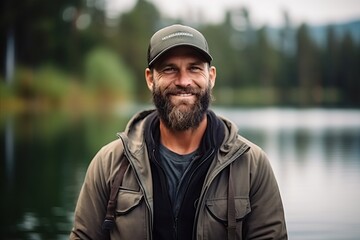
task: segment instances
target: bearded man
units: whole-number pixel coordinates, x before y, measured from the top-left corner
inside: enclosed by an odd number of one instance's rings
[[[75,211],[74,225],[69,239],[151,239],[155,240],[236,239],[287,239],[287,234],[282,201],[276,180],[266,154],[257,146],[239,135],[237,127],[229,120],[215,114],[209,107],[216,78],[216,68],[211,65],[212,58],[205,37],[197,30],[188,26],[176,24],[160,29],[151,37],[148,52],[148,66],[145,70],[146,83],[152,94],[156,109],[140,112],[131,119],[124,132],[119,134],[119,139],[103,147],[93,159],[88,169]],[[121,179],[119,185],[117,179]]]

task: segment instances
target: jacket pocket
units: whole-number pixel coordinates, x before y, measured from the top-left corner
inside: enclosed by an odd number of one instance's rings
[[[204,227],[206,228],[205,232],[207,236],[205,239],[226,239],[227,233],[227,225],[228,221],[227,216],[228,216],[227,211],[227,198],[219,198],[215,199],[208,199],[205,204],[206,206],[206,219]],[[245,217],[251,210],[249,198],[245,197],[235,197],[235,207],[236,211],[235,215],[237,224],[236,230],[238,237],[237,239],[241,239],[242,225],[242,221]]]
[[[138,192],[124,189],[120,188],[118,195],[117,202],[116,211],[117,215],[124,215],[130,212],[140,204],[143,198],[143,196],[142,192]]]
[[[212,217],[219,221],[227,224],[227,198],[223,198],[225,199],[217,199],[207,200],[206,203],[206,207]],[[235,206],[236,212],[235,217],[236,215],[236,221],[241,221],[251,210],[250,205],[249,198],[244,198],[239,197],[235,198]]]
[[[140,191],[133,191],[125,189],[120,188],[117,199],[116,214],[116,228],[112,233],[112,237],[115,239],[146,239],[148,232],[147,219],[148,219],[143,193]]]

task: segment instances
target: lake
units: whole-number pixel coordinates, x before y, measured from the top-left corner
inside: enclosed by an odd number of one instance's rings
[[[267,152],[277,178],[285,207],[289,239],[296,240],[351,240],[360,239],[360,110],[314,109],[281,109],[277,108],[251,109],[218,108],[214,110],[235,122],[239,127],[240,134],[256,143]],[[0,239],[14,240],[19,239],[67,239],[72,225],[73,212],[78,194],[89,162],[101,146],[116,138],[116,132],[121,131],[132,113],[138,109],[120,110],[115,114],[89,114],[85,115],[55,113],[39,114],[26,113],[14,116],[10,115],[0,118],[1,153],[0,182],[1,195],[0,202],[2,215],[0,225]]]

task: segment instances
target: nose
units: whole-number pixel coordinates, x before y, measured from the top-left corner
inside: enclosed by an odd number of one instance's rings
[[[190,85],[191,85],[192,79],[190,74],[185,70],[179,70],[178,75],[175,81],[175,85],[179,86],[186,87]]]

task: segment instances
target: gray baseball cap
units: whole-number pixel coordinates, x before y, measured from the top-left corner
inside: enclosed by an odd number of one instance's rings
[[[187,26],[176,24],[161,29],[158,31],[151,37],[148,50],[148,65],[149,67],[161,56],[166,52],[171,49],[178,46],[188,46],[192,47],[201,53],[210,64],[212,57],[209,52],[208,44],[204,36],[200,32],[195,29]]]

